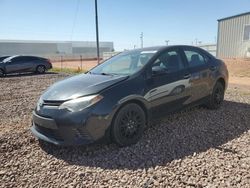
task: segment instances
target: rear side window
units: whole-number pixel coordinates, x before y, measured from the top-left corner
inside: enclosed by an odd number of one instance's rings
[[[27,60],[30,61],[35,61],[39,59],[35,57],[34,57],[27,57]]]
[[[207,60],[204,55],[203,55],[200,53],[196,51],[190,50],[184,50],[184,52],[186,56],[189,66],[190,67],[195,67],[200,66],[206,64]]]

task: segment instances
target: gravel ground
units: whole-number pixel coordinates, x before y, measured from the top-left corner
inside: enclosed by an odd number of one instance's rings
[[[62,74],[49,74],[45,75],[34,75],[12,76],[0,79],[0,168],[0,187],[7,187],[125,187],[250,187],[250,92],[243,92],[237,87],[230,87],[226,94],[226,100],[220,110],[213,111],[198,107],[186,110],[165,118],[153,124],[150,128],[146,130],[143,139],[136,145],[124,148],[119,148],[113,144],[100,144],[78,147],[58,147],[48,144],[38,142],[29,131],[32,109],[41,93],[52,83],[66,76]]]

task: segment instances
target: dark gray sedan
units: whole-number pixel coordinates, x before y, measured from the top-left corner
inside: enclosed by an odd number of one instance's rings
[[[30,56],[12,56],[5,58],[1,61],[0,62],[0,77],[10,73],[16,73],[31,72],[35,72],[41,74],[45,73],[47,70],[52,68],[52,64],[51,63],[48,59],[40,57]]]
[[[190,46],[163,46],[126,51],[115,56],[94,68],[87,73],[71,77],[56,83],[46,90],[39,100],[33,113],[32,130],[33,134],[40,139],[58,145],[67,145],[88,144],[103,138],[108,138],[112,140],[120,146],[127,146],[136,143],[142,136],[144,130],[150,123],[152,119],[164,117],[167,114],[169,114],[187,107],[204,104],[211,109],[218,109],[222,104],[228,81],[228,73],[227,68],[223,61],[217,59],[207,52],[199,48]]]

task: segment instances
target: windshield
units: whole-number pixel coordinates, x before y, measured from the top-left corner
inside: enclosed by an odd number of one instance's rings
[[[91,74],[95,74],[112,75],[131,75],[140,70],[141,70],[144,65],[146,65],[151,58],[157,51],[147,51],[138,50],[134,51],[124,52],[113,57],[106,61],[100,65],[94,68],[90,71]]]

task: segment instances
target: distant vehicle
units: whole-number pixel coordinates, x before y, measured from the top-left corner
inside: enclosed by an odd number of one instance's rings
[[[31,129],[34,135],[40,139],[49,142],[59,145],[68,145],[87,144],[103,138],[111,138],[114,142],[120,146],[127,146],[136,143],[142,136],[144,130],[153,118],[158,118],[186,107],[204,104],[211,109],[218,109],[222,104],[224,99],[224,95],[228,82],[228,71],[226,66],[223,61],[217,59],[207,52],[199,48],[190,46],[167,46],[163,47],[155,47],[122,52],[94,68],[87,73],[74,76],[54,84],[41,96],[33,113],[33,125]]]
[[[0,77],[10,73],[16,73],[31,72],[35,72],[41,74],[45,73],[47,70],[52,68],[52,64],[51,63],[48,59],[40,57],[30,56],[10,56],[6,58],[4,58],[4,56],[2,61],[0,61]]]
[[[0,62],[1,62],[5,59],[11,56],[0,56]]]

